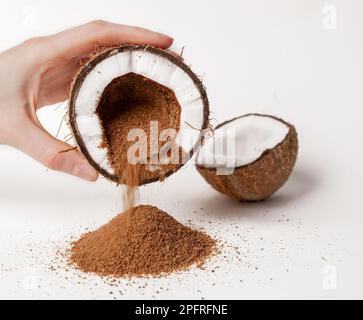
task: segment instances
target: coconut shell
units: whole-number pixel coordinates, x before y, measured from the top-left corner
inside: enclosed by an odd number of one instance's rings
[[[239,201],[258,201],[263,200],[269,197],[282,187],[287,181],[293,169],[297,159],[298,149],[298,139],[295,127],[281,119],[269,115],[253,114],[250,114],[228,121],[218,126],[217,129],[237,119],[248,116],[253,115],[269,117],[282,122],[289,127],[289,132],[282,142],[272,149],[265,151],[259,159],[250,164],[236,168],[234,173],[230,175],[217,175],[217,170],[197,165],[197,170],[208,183],[216,190],[230,197]]]
[[[163,57],[176,65],[188,74],[194,83],[200,93],[204,108],[204,118],[202,130],[209,128],[209,118],[210,112],[209,107],[209,103],[206,91],[200,78],[191,70],[189,66],[185,64],[182,58],[167,50],[157,48],[147,45],[122,45],[105,49],[92,55],[91,59],[85,64],[81,68],[75,77],[71,86],[69,102],[69,124],[74,137],[80,150],[89,162],[98,172],[109,180],[113,182],[119,183],[119,177],[111,174],[102,168],[98,163],[94,161],[90,155],[79,131],[76,123],[75,104],[79,91],[84,81],[88,75],[99,63],[108,58],[119,53],[127,51],[137,51],[141,50],[155,54]],[[145,179],[142,184],[146,184],[163,180],[179,170],[184,164],[176,165],[169,171],[163,174],[164,175],[154,179]],[[189,151],[192,157],[194,150],[199,150],[200,142]]]

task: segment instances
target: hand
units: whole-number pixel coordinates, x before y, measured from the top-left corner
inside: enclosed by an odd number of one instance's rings
[[[45,131],[37,118],[36,111],[43,106],[54,104],[66,100],[71,82],[79,67],[79,60],[87,56],[98,46],[108,46],[120,44],[148,44],[163,48],[169,48],[173,41],[170,37],[141,28],[127,26],[100,21],[96,21],[71,29],[55,35],[31,39],[18,46],[0,54],[0,144],[7,144],[24,152],[50,169],[68,173],[90,181],[96,181],[98,177],[96,170],[90,166],[81,153],[62,141],[58,140]]]

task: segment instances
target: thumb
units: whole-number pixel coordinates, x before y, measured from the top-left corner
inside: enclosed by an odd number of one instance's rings
[[[68,144],[54,138],[42,128],[34,124],[27,126],[24,133],[15,144],[14,147],[22,151],[51,170],[60,171],[76,176],[89,181],[96,181],[98,177],[97,171],[91,166],[80,152]]]

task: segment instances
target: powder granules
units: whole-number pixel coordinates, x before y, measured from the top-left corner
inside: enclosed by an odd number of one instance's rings
[[[177,133],[180,128],[181,109],[175,94],[169,89],[151,80],[137,74],[131,73],[114,80],[108,85],[103,93],[99,104],[97,110],[98,115],[101,120],[104,136],[103,146],[107,146],[109,151],[109,161],[115,171],[119,184],[125,184],[127,178],[125,176],[125,167],[129,161],[128,156],[128,152],[131,146],[141,141],[135,141],[129,136],[132,132],[136,133],[135,128],[139,133],[144,132],[147,139],[146,147],[147,154],[144,160],[149,164],[154,156],[158,157],[159,151],[166,143],[159,140],[159,133],[166,129],[174,129]],[[146,169],[146,162],[140,167],[140,173],[137,185],[139,186],[147,182],[155,181],[163,179],[163,174],[156,170],[151,171]],[[180,166],[180,160],[173,164],[168,164],[164,165],[156,161],[162,172],[171,173],[177,170]],[[151,139],[151,124],[154,123],[157,134],[152,138],[156,139],[156,146],[152,146]]]
[[[131,210],[136,205],[138,196],[138,184],[141,172],[141,165],[139,164],[133,165],[128,162],[125,163],[124,174],[125,184],[126,188],[123,194],[123,198],[124,208],[125,211]]]
[[[213,253],[217,243],[206,234],[192,229],[181,224],[166,213],[155,207],[142,205],[121,214],[96,231],[86,234],[78,241],[74,243],[71,251],[70,262],[85,272],[89,272],[104,276],[124,277],[129,276],[158,276],[176,271],[182,271],[195,264],[202,265],[209,256]]]

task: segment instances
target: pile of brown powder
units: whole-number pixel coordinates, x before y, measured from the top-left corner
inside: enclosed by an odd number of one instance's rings
[[[192,229],[181,224],[166,213],[155,207],[142,205],[129,210],[118,216],[96,231],[86,234],[78,241],[74,243],[71,250],[70,261],[83,271],[94,273],[104,276],[124,277],[129,276],[158,276],[176,271],[182,271],[195,264],[202,265],[209,256],[213,254],[216,247],[216,242],[206,234]]]

